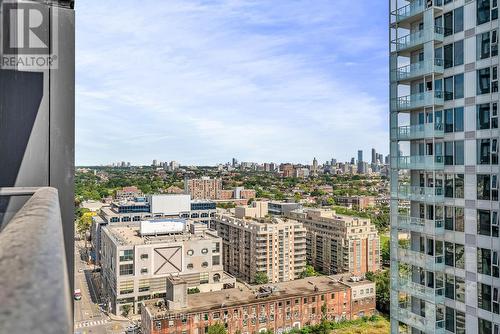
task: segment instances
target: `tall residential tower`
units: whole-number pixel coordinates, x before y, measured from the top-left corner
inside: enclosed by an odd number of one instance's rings
[[[390,84],[391,212],[391,333],[498,333],[500,322],[498,253],[500,249],[498,226],[498,77],[498,17],[497,0],[426,0],[406,1],[390,0]]]

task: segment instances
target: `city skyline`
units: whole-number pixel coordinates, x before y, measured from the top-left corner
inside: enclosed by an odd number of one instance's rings
[[[147,162],[136,164],[132,163],[128,160],[109,161],[104,163],[92,165],[76,165],[82,167],[112,166],[121,167],[146,166],[158,166],[160,167],[165,164],[169,165],[173,163],[184,166],[191,166],[206,167],[222,165],[232,165],[235,163],[238,165],[242,163],[249,164],[257,164],[261,165],[269,163],[276,164],[279,168],[279,164],[285,164],[289,163],[297,165],[313,166],[316,159],[319,165],[330,164],[333,160],[337,163],[351,163],[353,157],[357,163],[358,160],[354,154],[352,157],[345,160],[340,160],[333,156],[331,158],[322,160],[314,157],[308,161],[257,161],[241,160],[235,157],[226,160],[228,161],[220,161],[211,165],[195,164],[185,164],[175,159],[161,159],[157,158],[151,159]],[[370,152],[376,152],[377,156],[381,154],[382,160],[377,160],[380,164],[384,164],[387,156],[379,152],[373,147]],[[373,164],[370,156],[371,159],[363,158],[363,162],[370,164]]]
[[[197,163],[207,165],[238,155],[249,161],[309,161],[312,146],[319,161],[328,160],[333,152],[338,160],[348,160],[359,147],[368,153],[372,146],[378,147],[385,156],[388,152],[388,100],[385,88],[388,82],[386,31],[386,5],[320,1],[313,4],[302,2],[221,2],[161,3],[141,2],[140,6],[130,1],[87,2],[79,11],[77,22],[77,130],[76,165],[93,165],[122,160],[128,156],[132,164],[149,163],[153,157],[170,156],[187,164]],[[371,27],[358,35],[358,26]],[[345,11],[352,13],[349,17],[344,16]]]

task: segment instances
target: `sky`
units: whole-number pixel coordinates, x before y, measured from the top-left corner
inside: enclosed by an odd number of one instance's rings
[[[184,165],[213,165],[229,161],[234,157],[241,161],[311,163],[314,156],[321,162],[334,158],[344,161],[356,156],[358,148],[364,150],[365,160],[369,161],[372,147],[386,155],[389,149],[388,118],[387,1],[321,0],[87,0],[77,2],[76,43],[76,165],[97,165],[129,160],[132,164],[151,164],[152,160],[166,161],[175,160]]]

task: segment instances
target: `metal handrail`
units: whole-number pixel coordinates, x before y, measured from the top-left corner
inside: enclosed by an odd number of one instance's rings
[[[46,187],[37,189],[31,189],[1,188],[1,196],[21,196],[33,193],[31,197],[0,232],[0,267],[2,271],[0,275],[0,327],[2,332],[9,333],[42,333],[67,334],[73,331],[72,311],[71,300],[63,236],[62,222],[57,189]]]

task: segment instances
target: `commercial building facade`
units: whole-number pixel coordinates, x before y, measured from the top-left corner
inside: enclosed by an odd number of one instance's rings
[[[117,314],[123,314],[125,304],[133,312],[137,312],[139,304],[145,300],[164,297],[166,292],[166,278],[172,276],[182,277],[186,282],[186,289],[198,289],[202,291],[213,291],[234,286],[235,279],[223,271],[222,262],[222,241],[216,232],[207,229],[205,225],[176,220],[178,221],[163,221],[159,223],[175,225],[173,230],[163,233],[156,232],[144,235],[144,224],[149,224],[154,227],[160,222],[123,223],[111,224],[102,228],[101,239],[101,256],[102,290],[111,312]],[[182,231],[177,229],[178,224],[186,224]]]
[[[257,220],[237,218],[228,213],[217,213],[215,221],[216,229],[223,242],[223,262],[225,270],[231,274],[247,282],[253,283],[257,273],[265,273],[270,282],[290,281],[298,278],[305,268],[306,262],[306,239],[305,230],[301,223],[291,220],[277,218]]]
[[[390,160],[391,195],[391,333],[475,333],[488,334],[498,332],[500,323],[498,291],[500,287],[498,264],[500,245],[498,241],[498,102],[498,4],[496,0],[456,1],[444,0],[403,2],[390,0]],[[406,210],[400,206],[407,201],[411,204]],[[402,178],[404,171],[410,178]]]
[[[377,230],[370,220],[356,217],[337,215],[333,210],[309,209],[291,211],[287,216],[302,223],[307,231],[307,261],[318,271],[327,274],[334,274],[349,273],[355,276],[363,276],[367,272],[374,272],[380,269],[380,241]]]
[[[93,223],[90,230],[91,236],[91,257],[98,265],[100,263],[101,251],[101,228],[109,224],[133,222],[139,222],[143,220],[159,220],[169,218],[177,218],[188,219],[194,222],[202,223],[208,227],[213,226],[216,212],[216,203],[211,201],[201,200],[191,200],[189,195],[179,194],[169,194],[167,195],[153,195],[125,200],[112,202],[109,206],[102,207],[98,216],[93,217]]]
[[[273,333],[285,333],[295,328],[319,324],[324,319],[332,321],[351,320],[364,316],[369,316],[375,313],[375,283],[367,281],[351,282],[347,281],[341,282],[334,278],[326,276],[322,276],[265,286],[256,286],[251,289],[245,286],[235,289],[192,295],[176,296],[176,291],[183,292],[184,288],[175,289],[184,282],[176,282],[168,287],[175,292],[170,294],[175,303],[168,300],[154,300],[146,302],[141,313],[141,323],[145,334],[166,334],[179,333],[200,334],[207,333],[209,326],[218,323],[223,323],[229,333],[236,333],[240,332],[244,334],[256,333],[269,330]]]

